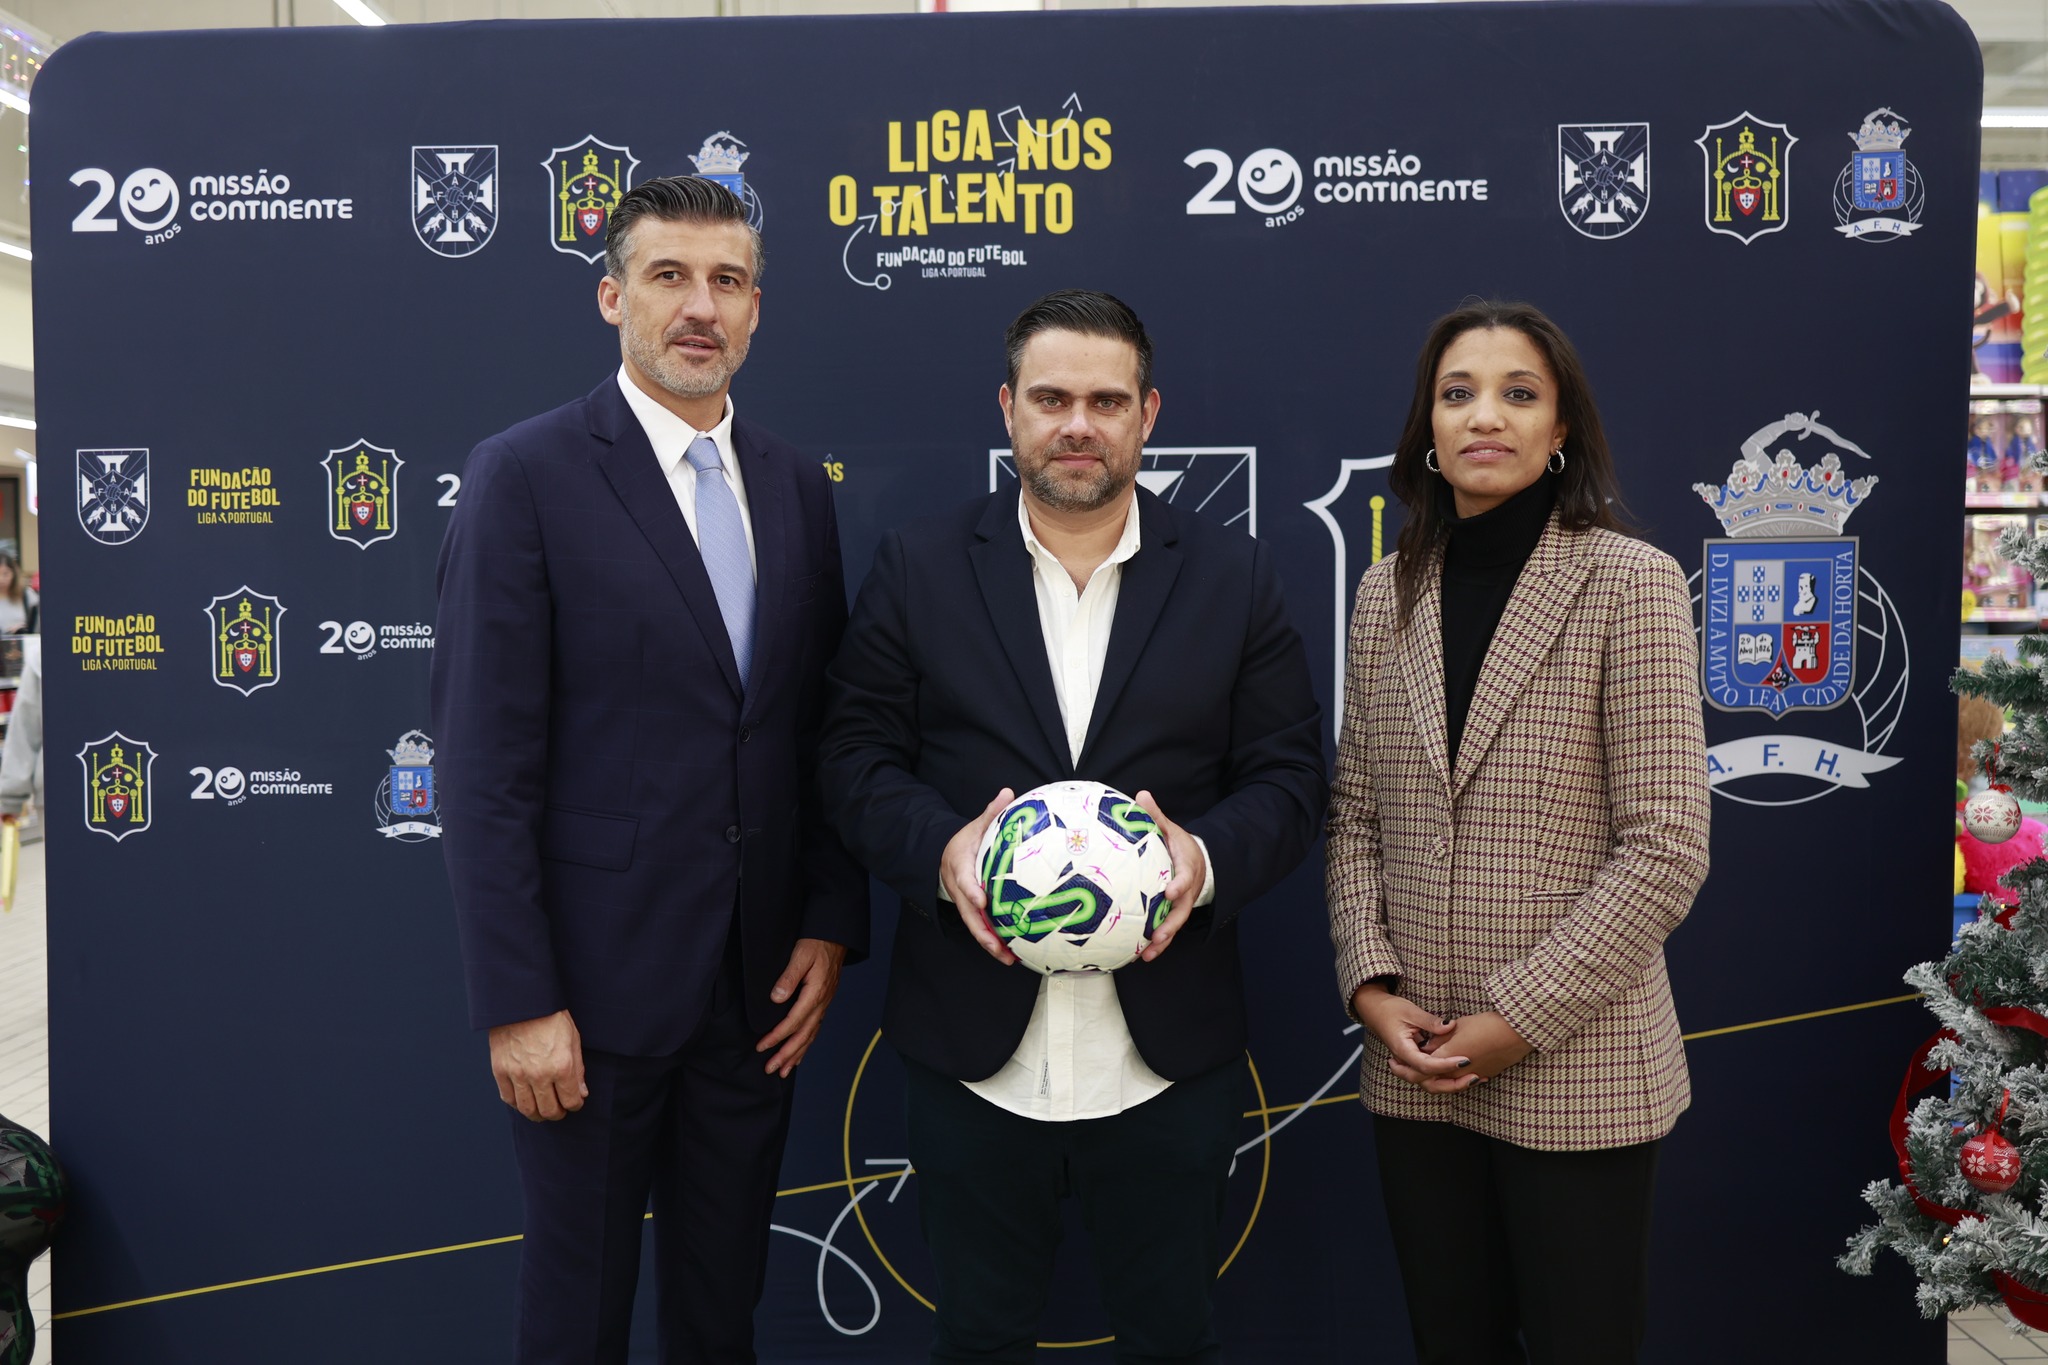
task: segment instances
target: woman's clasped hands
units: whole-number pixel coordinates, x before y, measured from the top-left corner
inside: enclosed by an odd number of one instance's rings
[[[1435,1015],[1374,981],[1362,984],[1353,994],[1353,1015],[1390,1050],[1390,1071],[1401,1080],[1432,1093],[1452,1093],[1486,1081],[1526,1058],[1533,1049],[1500,1014],[1492,1011],[1459,1017]]]

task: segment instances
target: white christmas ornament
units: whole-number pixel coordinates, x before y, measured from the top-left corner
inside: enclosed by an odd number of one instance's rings
[[[2013,836],[2020,828],[2022,813],[2018,800],[2008,791],[1989,789],[1969,799],[1964,808],[1963,821],[1968,833],[1984,843],[2001,843]]]

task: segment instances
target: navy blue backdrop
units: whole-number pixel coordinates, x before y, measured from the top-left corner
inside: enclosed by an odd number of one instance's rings
[[[1702,575],[1716,869],[1669,958],[1697,1086],[1662,1172],[1650,1361],[1941,1358],[1941,1326],[1918,1321],[1902,1270],[1850,1281],[1830,1264],[1888,1158],[1883,1120],[1924,1014],[1904,1004],[1731,1033],[1714,1030],[1897,996],[1900,971],[1945,942],[1958,484],[1980,65],[1965,26],[1938,3],[1835,3],[1458,5],[950,17],[472,25],[85,37],[64,47],[38,83],[34,120],[37,360],[47,526],[53,1129],[80,1192],[56,1265],[57,1338],[71,1363],[488,1362],[505,1359],[518,1212],[503,1117],[465,1011],[438,843],[426,707],[435,557],[466,453],[484,435],[590,389],[619,359],[593,304],[604,211],[627,183],[691,169],[730,177],[767,233],[764,322],[735,400],[830,467],[855,583],[884,527],[1004,478],[1000,330],[1024,302],[1056,286],[1106,287],[1133,303],[1154,334],[1164,406],[1147,484],[1271,541],[1328,706],[1349,588],[1398,526],[1383,481],[1425,323],[1473,291],[1534,299],[1584,350],[1632,504],[1653,539]],[[1410,1359],[1324,927],[1318,859],[1246,917],[1255,1060],[1219,1302],[1235,1360]],[[913,1360],[926,1337],[931,1279],[903,1161],[899,1066],[875,1037],[883,967],[854,970],[803,1073],[760,1337],[767,1361]],[[1084,1360],[1111,1356],[1079,1250],[1047,1334]],[[1781,600],[1807,573],[1827,618],[1798,639]]]

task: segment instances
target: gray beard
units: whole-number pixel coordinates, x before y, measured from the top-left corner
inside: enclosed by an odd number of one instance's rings
[[[660,347],[650,347],[631,325],[631,314],[622,310],[621,333],[626,354],[642,372],[654,379],[664,390],[679,398],[694,399],[715,396],[725,387],[747,358],[748,339],[726,342],[716,363],[706,370],[687,370],[667,351],[665,341]]]

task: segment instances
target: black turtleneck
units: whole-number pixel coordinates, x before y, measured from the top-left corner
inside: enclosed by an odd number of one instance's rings
[[[1490,510],[1468,518],[1457,518],[1451,487],[1440,480],[1437,509],[1447,528],[1441,573],[1442,646],[1448,760],[1454,766],[1462,733],[1489,645],[1519,576],[1544,532],[1554,504],[1556,479],[1546,473],[1530,486]]]

